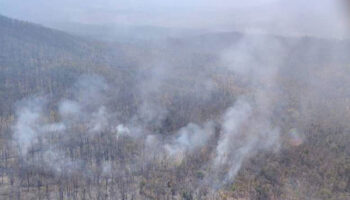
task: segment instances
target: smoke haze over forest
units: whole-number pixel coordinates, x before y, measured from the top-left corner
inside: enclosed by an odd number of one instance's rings
[[[160,1],[119,0],[85,1],[80,0],[42,1],[0,0],[0,194],[6,199],[183,199],[347,199],[350,194],[350,124],[350,44],[346,1],[316,0],[306,1],[268,0],[236,1],[220,0]]]

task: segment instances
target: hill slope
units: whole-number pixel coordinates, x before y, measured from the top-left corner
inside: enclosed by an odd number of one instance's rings
[[[154,41],[131,44],[96,42],[37,25],[0,16],[0,194],[9,199],[212,199],[348,199],[350,191],[350,124],[350,78],[349,41],[339,41],[310,38],[293,38],[263,35],[245,35],[238,33],[216,33]]]
[[[63,32],[50,29],[38,25],[12,19],[0,15],[0,83],[1,91],[0,98],[4,105],[11,105],[14,99],[19,99],[29,94],[42,93],[40,92],[58,93],[65,88],[72,84],[75,78],[83,72],[91,71],[96,66],[109,65],[105,61],[102,55],[103,49],[99,44],[87,41],[78,37],[67,34]],[[0,109],[2,113],[8,113],[11,106],[5,106]]]

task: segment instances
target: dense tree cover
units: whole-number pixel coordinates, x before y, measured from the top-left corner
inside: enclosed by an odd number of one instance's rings
[[[350,195],[350,150],[347,144],[350,140],[350,91],[350,59],[347,55],[350,45],[349,41],[336,41],[311,38],[289,38],[274,36],[252,36],[258,38],[273,38],[288,48],[282,66],[277,71],[276,81],[279,93],[273,98],[271,121],[280,126],[281,139],[278,151],[261,151],[250,159],[245,160],[235,179],[218,188],[204,182],[211,172],[207,164],[213,156],[215,145],[223,127],[219,123],[215,125],[215,132],[208,144],[193,152],[188,152],[185,158],[159,157],[155,151],[153,156],[141,138],[134,139],[123,135],[116,137],[115,131],[108,129],[99,130],[92,134],[88,133],[88,123],[79,119],[73,126],[74,134],[63,135],[58,133],[38,136],[38,143],[31,146],[24,157],[14,144],[14,127],[19,118],[16,112],[25,99],[42,96],[50,100],[45,107],[42,121],[53,123],[62,121],[59,102],[63,98],[74,99],[78,102],[85,102],[87,98],[102,100],[108,113],[118,113],[119,123],[141,120],[147,131],[164,136],[164,141],[189,123],[201,123],[210,120],[219,121],[222,114],[241,95],[249,96],[262,88],[251,86],[245,78],[225,68],[221,68],[220,53],[230,47],[238,44],[243,35],[238,33],[222,33],[183,38],[170,39],[166,42],[137,45],[92,41],[29,23],[15,20],[0,16],[0,175],[0,194],[2,199],[195,199],[348,199]],[[83,75],[89,80],[96,76],[102,77],[108,88],[89,96],[76,94],[91,89],[78,84]],[[143,118],[143,100],[148,99],[146,113],[155,105],[168,110],[160,120],[156,119],[160,114],[135,120],[135,112]],[[48,144],[55,147],[65,159],[55,159],[52,165],[46,163]],[[86,105],[86,116],[93,118],[88,111],[94,104],[93,100]],[[266,59],[257,53],[256,58],[263,63]],[[93,88],[101,83],[92,81]],[[166,74],[162,69],[166,65]]]

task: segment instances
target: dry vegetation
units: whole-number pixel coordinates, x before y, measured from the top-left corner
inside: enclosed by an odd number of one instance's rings
[[[347,54],[350,49],[350,43],[346,41],[323,40],[311,38],[287,38],[271,36],[253,36],[268,42],[277,42],[283,45],[284,57],[272,75],[267,75],[265,80],[253,76],[262,77],[264,72],[248,77],[227,68],[221,58],[221,53],[239,44],[244,37],[238,33],[210,35],[190,38],[171,39],[162,45],[156,44],[128,45],[93,42],[35,25],[0,17],[0,199],[186,199],[336,199],[350,199],[350,97],[350,60]],[[242,161],[242,165],[236,175],[218,187],[217,182],[230,171],[230,161],[217,172],[211,164],[217,155],[217,147],[225,129],[222,117],[226,111],[243,96],[252,99],[254,116],[266,117],[273,127],[278,127],[280,138],[273,148],[252,149]],[[162,147],[166,144],[173,145],[176,134],[190,123],[197,124],[192,127],[205,130],[205,122],[213,122],[213,133],[205,144],[192,149],[167,155]],[[26,141],[22,141],[21,132],[28,134],[31,124],[18,131],[22,113],[27,110],[40,114],[38,127],[60,123],[69,124],[69,129],[62,132],[57,130],[44,134],[37,134]],[[78,102],[83,109],[78,118],[64,116],[60,110],[66,99]],[[239,134],[232,143],[258,135],[250,129],[260,120],[253,117],[239,129]],[[264,51],[250,52],[256,60],[247,64],[270,63],[274,49]],[[105,128],[91,128],[99,119],[99,109],[108,122]],[[269,98],[268,111],[260,109],[260,93]],[[154,135],[157,140],[149,146],[147,142],[148,135]],[[264,143],[272,138],[268,134],[257,139]],[[136,137],[131,133],[141,128],[144,133]],[[130,128],[125,131],[121,126],[115,131],[115,126],[122,124]],[[235,158],[236,151],[232,151],[229,158]],[[101,104],[106,111],[101,111]]]

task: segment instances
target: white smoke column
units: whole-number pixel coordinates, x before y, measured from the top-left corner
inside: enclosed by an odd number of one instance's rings
[[[275,78],[284,57],[284,50],[278,40],[273,38],[267,38],[256,36],[249,36],[244,38],[229,51],[223,55],[224,62],[229,70],[233,71],[240,79],[244,80],[250,91],[245,97],[239,97],[235,104],[223,115],[222,122],[222,129],[216,150],[216,156],[213,161],[213,168],[214,172],[211,176],[211,182],[214,182],[214,187],[221,187],[222,185],[233,181],[244,161],[250,158],[255,154],[261,151],[278,148],[279,144],[279,129],[271,122],[274,105],[273,101],[277,96],[278,88],[275,83]]]
[[[241,127],[243,122],[244,122],[248,119],[252,112],[252,110],[251,106],[247,103],[243,101],[239,100],[240,101],[236,102],[234,106],[228,110],[224,116],[223,122],[222,127],[223,125],[223,129],[221,137],[218,143],[217,150],[217,155],[214,162],[216,166],[221,165],[226,163],[230,160],[229,159],[228,155],[231,149],[232,145],[233,142],[237,142],[238,141],[233,141],[240,139],[236,136],[239,136],[240,127]]]
[[[201,125],[190,123],[185,126],[181,128],[176,132],[170,136],[165,136],[154,134],[150,134],[145,137],[145,145],[147,154],[146,158],[151,161],[162,159],[167,159],[170,164],[175,164],[175,166],[181,164],[188,154],[194,153],[201,148],[206,146],[214,134],[214,123],[210,121]]]
[[[63,99],[58,102],[58,122],[50,122],[47,107],[49,100],[43,97],[35,97],[25,99],[18,103],[16,114],[16,121],[13,127],[13,140],[14,144],[18,149],[23,161],[30,165],[40,167],[44,166],[49,170],[59,173],[69,173],[82,167],[82,161],[70,158],[63,150],[65,145],[70,142],[70,138],[74,138],[75,134],[83,134],[82,137],[91,137],[104,131],[108,130],[112,131],[111,121],[115,122],[117,121],[107,110],[104,104],[106,103],[106,93],[108,86],[101,77],[93,75],[84,75],[79,79],[71,90],[71,98]],[[56,140],[52,141],[49,139],[56,135],[62,135],[61,140]]]
[[[78,102],[70,100],[62,100],[59,106],[59,112],[63,119],[67,119],[71,117],[78,117],[78,116],[81,111],[81,107]]]
[[[37,138],[39,135],[41,115],[43,111],[43,106],[45,103],[45,98],[30,98],[19,103],[19,105],[16,111],[17,120],[13,128],[14,133],[13,138],[16,144],[20,151],[22,156],[26,156],[32,145],[32,144],[37,142]]]
[[[64,154],[55,148],[61,144],[50,144],[47,139],[51,134],[62,133],[66,130],[66,126],[63,122],[53,123],[47,122],[47,118],[44,111],[48,101],[42,97],[35,97],[26,99],[20,102],[20,105],[17,110],[17,120],[13,128],[14,132],[13,137],[13,141],[15,145],[19,150],[21,159],[27,164],[39,167],[45,166],[49,171],[49,169],[59,173],[61,172],[68,173],[68,171],[63,169],[73,169],[73,165],[75,164],[65,157]],[[39,149],[39,153],[35,151]],[[33,154],[30,152],[33,151]]]
[[[124,124],[120,124],[116,126],[113,131],[116,135],[117,133],[117,137],[119,137],[121,135],[129,135],[130,133],[130,132],[129,128],[123,125]]]
[[[90,129],[89,131],[94,133],[99,132],[100,132],[107,129],[109,126],[108,118],[108,114],[105,107],[103,106],[101,106],[97,111],[97,112],[92,113],[92,114],[90,122]]]
[[[223,117],[222,131],[216,150],[216,156],[213,161],[213,166],[214,174],[210,175],[211,180],[210,181],[214,183],[214,187],[218,188],[227,183],[232,182],[240,169],[244,161],[250,158],[260,151],[268,150],[278,148],[279,140],[279,129],[272,126],[270,122],[258,116],[257,112],[252,107],[249,103],[244,100],[238,100],[233,107],[230,108]]]
[[[169,144],[165,144],[164,147],[167,153],[170,157],[179,157],[180,159],[184,157],[186,153],[188,153],[193,152],[193,151],[206,145],[211,136],[213,135],[214,131],[214,126],[212,122],[205,123],[202,127],[196,124],[191,123],[189,124],[185,127],[181,128],[175,136],[175,137]]]

